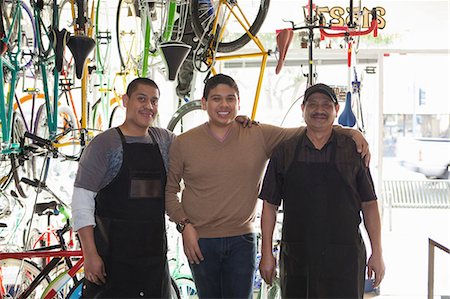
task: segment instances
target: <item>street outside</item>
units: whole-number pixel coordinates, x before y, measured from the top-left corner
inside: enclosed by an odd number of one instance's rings
[[[448,248],[450,247],[450,209],[398,208],[392,208],[391,223],[389,226],[389,211],[385,209],[382,218],[382,235],[384,256],[386,267],[386,275],[380,289],[380,295],[374,298],[426,298],[428,293],[428,239],[430,238]],[[435,271],[434,292],[435,298],[449,298],[443,296],[450,296],[450,255],[438,249],[435,249]],[[401,166],[395,158],[383,158],[383,180],[426,180],[423,174],[413,172]]]

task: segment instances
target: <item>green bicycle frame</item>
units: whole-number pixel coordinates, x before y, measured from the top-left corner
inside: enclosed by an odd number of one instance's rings
[[[41,72],[43,84],[44,96],[47,115],[47,122],[49,130],[50,139],[54,138],[57,132],[58,103],[59,97],[59,74],[55,66],[53,70],[54,85],[52,91],[53,95],[53,99],[50,99],[50,95],[48,81],[47,67],[50,62],[54,61],[55,56],[44,57],[41,55],[39,55],[39,65]],[[41,17],[41,10],[37,6],[33,4],[34,18],[36,29],[36,41],[38,45],[42,45],[42,35],[40,23]],[[53,16],[52,27],[56,24],[58,24],[58,15],[59,7],[56,0],[53,0]],[[49,35],[49,32],[45,31],[44,34]]]
[[[109,60],[111,49],[111,45],[110,47],[111,40],[107,40],[106,43],[105,55],[102,57],[102,52],[100,48],[103,43],[99,41],[99,38],[102,38],[98,28],[100,28],[99,24],[100,6],[101,0],[97,0],[97,3],[95,15],[95,25],[96,47],[96,73],[99,78],[100,93],[101,105],[101,112],[106,120],[109,116],[109,93],[111,89],[110,82],[110,78],[109,73],[106,74],[106,68],[105,66],[107,62],[101,60],[104,56],[108,60]],[[106,76],[106,80],[104,80],[104,76]]]
[[[6,144],[6,148],[2,149],[2,153],[9,153],[17,151],[19,148],[19,144],[10,144],[11,139],[13,107],[13,103],[18,74],[20,70],[18,57],[21,52],[21,46],[22,34],[20,22],[22,14],[21,0],[15,0],[13,6],[15,9],[11,24],[11,29],[18,25],[18,33],[17,37],[18,41],[17,52],[9,52],[1,57],[0,62],[0,119],[2,126],[2,143]],[[11,79],[8,94],[5,96],[4,72],[3,74],[4,66],[11,71]],[[11,38],[12,30],[1,40],[5,43],[8,44]],[[5,103],[5,98],[7,99]]]
[[[147,15],[145,24],[144,47],[143,57],[142,70],[141,77],[147,77],[148,69],[148,62],[150,54],[151,35],[153,31],[151,27],[151,23]],[[177,7],[176,0],[169,0],[169,5],[167,15],[167,20],[164,26],[163,32],[161,36],[163,42],[169,41],[172,35],[174,27],[176,10]]]

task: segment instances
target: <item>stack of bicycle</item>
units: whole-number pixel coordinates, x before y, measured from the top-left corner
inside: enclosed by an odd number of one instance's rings
[[[121,98],[129,81],[138,76],[151,76],[158,71],[168,76],[168,67],[161,50],[163,45],[183,43],[190,38],[192,49],[189,59],[194,70],[212,72],[217,52],[232,52],[242,47],[256,35],[266,16],[269,1],[259,1],[257,6],[240,7],[238,1],[137,0],[5,0],[0,2],[0,264],[0,298],[78,298],[81,292],[83,259],[79,244],[70,227],[70,190],[82,150],[97,133],[120,124],[125,119]],[[196,297],[196,290],[187,265],[182,260],[177,239],[170,257],[174,287],[174,297]],[[223,24],[234,14],[236,24],[240,23],[235,11],[241,11],[247,25]],[[172,129],[187,124],[178,111],[173,114]],[[115,31],[111,30],[111,15],[116,17]],[[193,106],[186,113],[200,108],[197,101]],[[233,34],[227,34],[225,28],[232,29]],[[185,32],[185,28],[192,28],[194,32]]]

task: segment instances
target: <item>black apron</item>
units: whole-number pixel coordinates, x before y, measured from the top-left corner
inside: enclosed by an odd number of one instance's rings
[[[283,190],[284,196],[283,206],[284,212],[281,250],[280,257],[280,273],[283,298],[362,298],[364,289],[364,276],[366,257],[365,247],[359,231],[360,215],[360,199],[355,197],[337,169],[335,161],[336,149],[336,141],[328,145],[333,147],[330,162],[326,163],[310,163],[297,161],[298,154],[305,134],[301,134],[296,149],[294,159],[288,169]]]
[[[123,149],[123,160],[121,168],[117,176],[97,194],[95,211],[96,223],[94,234],[97,249],[104,262],[107,276],[107,283],[100,287],[88,281],[83,289],[83,298],[169,298],[170,292],[170,282],[166,255],[167,245],[165,230],[165,206],[164,195],[166,180],[166,174],[162,157],[156,142],[151,144],[135,143],[126,143],[125,138],[120,129],[116,128],[120,136]]]

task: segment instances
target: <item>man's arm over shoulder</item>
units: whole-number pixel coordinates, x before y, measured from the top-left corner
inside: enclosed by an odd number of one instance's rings
[[[283,141],[285,141],[300,135],[305,129],[305,127],[285,128],[267,124],[260,124],[259,126],[261,129],[264,141],[263,140],[268,156],[271,155],[275,147]]]
[[[180,201],[178,195],[180,191],[180,183],[183,176],[184,167],[182,147],[181,140],[182,142],[182,138],[177,138],[172,144],[170,148],[169,155],[169,168],[167,178],[166,188],[165,193],[165,204],[167,213],[172,221],[176,222],[180,222],[187,218]]]
[[[365,137],[359,130],[350,128],[346,128],[339,125],[334,125],[333,128],[336,131],[340,133],[351,137],[356,145],[357,152],[360,153],[362,158],[364,158],[365,164],[368,168],[370,161],[371,155],[369,149],[369,145]]]

